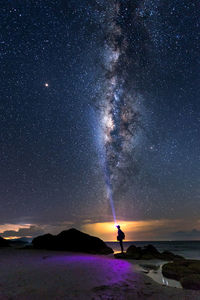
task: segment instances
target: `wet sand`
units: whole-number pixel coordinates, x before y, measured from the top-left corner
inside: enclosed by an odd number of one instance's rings
[[[172,299],[183,300],[200,300],[200,292],[181,289],[163,286],[155,282],[138,269],[138,265],[122,260],[115,259],[111,256],[90,255],[78,253],[74,253],[40,250],[24,250],[23,249],[0,249],[0,300],[36,300],[61,299],[72,300],[76,299],[83,300],[103,300],[125,300],[143,299],[158,300]]]

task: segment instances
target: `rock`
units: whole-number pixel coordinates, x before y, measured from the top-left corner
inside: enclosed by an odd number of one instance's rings
[[[44,249],[56,249],[57,245],[56,243],[55,236],[54,236],[50,234],[45,234],[41,236],[39,236],[33,239],[32,244],[35,247],[33,248]]]
[[[0,247],[9,247],[10,246],[9,241],[1,237],[0,238]]]
[[[165,251],[161,253],[158,255],[158,259],[159,258],[163,260],[170,261],[180,260],[184,260],[184,257],[180,256],[181,255],[176,255],[169,251]]]
[[[200,290],[200,261],[198,260],[184,259],[186,260],[179,261],[175,261],[172,263],[165,264],[162,269],[162,272],[165,277],[178,280],[181,284],[183,288],[187,289],[196,290]]]
[[[160,253],[153,245],[149,244],[150,245],[145,246],[143,250],[142,249],[142,253],[143,253],[146,254],[144,253],[150,254],[154,256],[156,256],[160,254]]]
[[[163,275],[168,278],[174,279],[180,281],[180,282],[184,288],[191,289],[200,289],[200,261],[196,260],[187,260],[185,259],[181,261],[175,261],[172,263],[168,263],[163,266],[162,271]]]
[[[191,274],[193,275],[189,275],[184,277],[180,279],[180,282],[183,288],[188,289],[196,290],[200,290],[200,274]]]
[[[109,247],[100,239],[89,235],[72,228],[68,230],[64,231],[57,235],[46,234],[41,236],[39,236],[33,239],[32,243],[34,248],[44,249],[59,250],[71,251],[76,252],[80,252],[98,254],[109,254],[113,253],[113,250]]]
[[[186,275],[194,274],[193,273],[193,271],[189,269],[188,268],[187,266],[178,262],[171,262],[173,263],[168,263],[164,265],[163,264],[162,270],[162,274],[167,278],[172,279],[179,280]]]
[[[126,252],[126,253],[123,254],[123,256],[120,254],[115,254],[115,257],[118,258],[135,259],[140,260],[146,260],[157,259],[169,261],[183,261],[184,259],[184,257],[177,255],[173,254],[172,252],[166,251],[165,251],[161,253],[152,245],[150,244],[143,248],[137,247],[134,245],[129,246]]]
[[[142,254],[141,248],[139,247],[137,247],[133,245],[129,246],[126,252],[126,256],[129,258],[134,259],[140,259]]]
[[[143,248],[137,247],[135,245],[131,245],[127,250],[126,253],[127,257],[133,259],[142,259],[146,260],[158,258],[158,257],[160,254],[160,252],[152,245],[148,245]]]
[[[190,269],[199,274],[200,274],[200,261],[196,260],[192,261],[194,260],[191,260],[189,266]]]

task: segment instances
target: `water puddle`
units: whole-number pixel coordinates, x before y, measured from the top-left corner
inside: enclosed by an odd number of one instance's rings
[[[165,285],[171,287],[182,288],[180,282],[172,279],[169,279],[163,276],[162,271],[162,266],[167,263],[158,261],[157,262],[153,262],[149,263],[147,262],[138,264],[138,270],[143,272],[152,279],[156,282],[162,285]]]

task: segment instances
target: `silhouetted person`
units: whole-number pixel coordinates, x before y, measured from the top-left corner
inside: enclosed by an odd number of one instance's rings
[[[119,228],[118,229],[118,233],[117,240],[119,241],[121,249],[122,254],[124,249],[123,248],[123,242],[122,242],[124,238],[125,240],[125,235],[123,231],[121,230],[119,225],[115,227]]]

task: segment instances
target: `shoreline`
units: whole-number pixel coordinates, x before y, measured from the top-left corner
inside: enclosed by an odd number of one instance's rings
[[[0,249],[0,300],[6,300],[10,299],[17,300],[50,299],[87,300],[110,299],[119,300],[148,299],[153,300],[157,299],[164,300],[171,299],[178,300],[182,299],[189,300],[196,300],[200,299],[200,292],[169,287],[161,285],[155,282],[145,274],[139,270],[135,263],[114,258],[110,256],[96,255],[58,251],[16,249]]]
[[[156,259],[148,260],[142,260],[130,259],[126,259],[126,260],[135,266],[139,272],[143,273],[150,278],[155,282],[161,285],[177,288],[183,289],[179,281],[171,279],[169,279],[163,276],[162,271],[162,266],[171,261],[165,261]],[[113,253],[115,254],[120,253],[122,252],[117,251]],[[154,270],[154,267],[157,266],[157,270]]]
[[[127,260],[131,263],[135,266],[136,266],[138,271],[142,273],[143,273],[150,278],[155,282],[163,286],[171,287],[180,289],[184,289],[183,288],[178,280],[169,279],[163,276],[162,271],[162,266],[167,263],[168,263],[168,261],[164,261],[158,260],[154,259],[156,260],[139,260],[141,261],[136,260],[130,261],[132,260]]]

